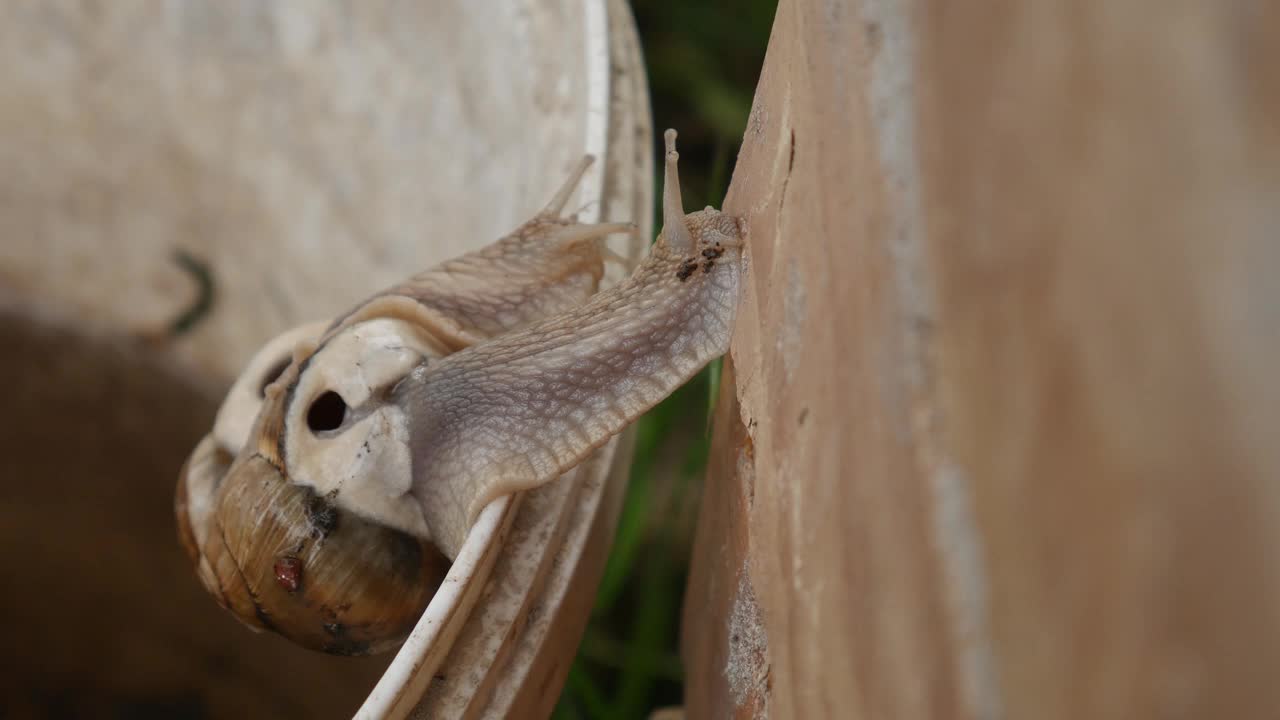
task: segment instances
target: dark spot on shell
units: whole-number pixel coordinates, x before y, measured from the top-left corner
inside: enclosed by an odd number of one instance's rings
[[[365,641],[358,641],[351,637],[346,626],[341,623],[324,623],[323,628],[334,639],[322,647],[324,652],[335,655],[344,656],[358,656],[367,654],[369,650],[369,643]]]
[[[388,545],[392,566],[396,571],[404,575],[412,582],[417,582],[422,572],[423,560],[422,547],[418,540],[406,533],[396,531],[391,537]]]
[[[312,529],[312,535],[318,539],[327,537],[337,528],[339,521],[339,512],[332,502],[332,494],[324,497],[312,494],[307,501],[306,510],[307,517]]]
[[[698,265],[695,260],[688,259],[683,261],[676,273],[677,278],[682,281],[686,281],[692,273],[696,270]]]
[[[709,273],[714,265],[714,261],[709,259],[703,262],[702,267],[704,273]]]
[[[292,594],[298,591],[301,586],[303,565],[299,558],[291,556],[280,556],[274,564],[274,574],[277,581],[286,591]]]
[[[713,259],[718,259],[723,255],[724,249],[717,247],[703,249],[701,254],[704,258]]]
[[[265,610],[261,607],[255,596],[251,600],[254,607],[255,616],[264,628],[271,631],[276,631],[276,627]]]
[[[284,474],[282,458],[287,457],[286,440],[286,435],[283,431],[283,414],[278,421],[279,427],[269,431],[268,436],[275,436],[274,460],[269,455],[263,455],[267,460]],[[283,401],[283,407],[287,408],[292,406],[298,385],[298,379],[306,372],[315,356],[314,352],[302,361],[292,379],[285,387]]]

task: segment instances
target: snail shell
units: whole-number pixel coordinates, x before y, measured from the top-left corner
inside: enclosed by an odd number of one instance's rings
[[[325,452],[289,466],[282,461],[293,437],[300,457],[309,451],[308,441],[340,418],[343,408],[334,404],[332,387],[354,400],[378,391],[403,368],[440,355],[440,345],[404,321],[377,319],[352,325],[312,352],[320,325],[303,326],[275,338],[256,355],[228,394],[212,432],[199,443],[180,473],[175,503],[180,536],[204,585],[224,607],[252,628],[276,631],[305,646],[334,654],[353,655],[384,651],[404,640],[447,572],[450,561],[427,539],[421,516],[410,503],[393,504],[379,487],[360,487],[361,477],[398,475],[407,483],[408,462],[403,450],[404,423],[392,406],[359,421],[355,432],[345,433],[343,444],[360,443],[346,467],[325,468]],[[333,382],[332,375],[358,365],[366,372]],[[306,382],[299,382],[299,367],[311,368]],[[351,511],[351,502],[363,502],[361,513]]]

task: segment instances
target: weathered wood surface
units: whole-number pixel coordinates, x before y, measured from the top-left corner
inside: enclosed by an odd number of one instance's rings
[[[1280,707],[1280,580],[1274,559],[1280,538],[1280,385],[1273,376],[1280,363],[1280,98],[1280,10],[1264,3],[1114,3],[1098,0],[982,3],[783,0],[726,209],[749,223],[751,274],[724,388],[683,627],[689,717],[1036,718],[1267,717]]]

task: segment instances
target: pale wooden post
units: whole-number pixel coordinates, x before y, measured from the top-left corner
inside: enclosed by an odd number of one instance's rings
[[[1280,41],[1280,9],[1266,3],[1119,3],[1091,0],[985,3],[783,0],[726,209],[749,223],[751,273],[723,390],[682,632],[690,717],[1044,718],[1266,717],[1280,708],[1280,594],[1276,566],[1280,512],[1280,313]]]

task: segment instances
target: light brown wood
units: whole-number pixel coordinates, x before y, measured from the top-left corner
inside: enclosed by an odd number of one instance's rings
[[[721,392],[714,413],[715,427],[694,544],[682,623],[682,654],[686,676],[686,714],[692,718],[751,718],[767,714],[771,667],[767,631],[759,613],[749,563],[754,451],[733,392]],[[725,362],[721,387],[733,387],[738,377],[731,362]]]
[[[1264,4],[1049,1],[982,3],[783,0],[726,208],[748,220],[751,273],[731,357],[735,383],[724,388],[683,627],[688,716],[1065,718],[1266,717],[1280,706],[1280,689],[1269,675],[1280,659],[1280,593],[1274,559],[1280,537],[1280,448],[1271,436],[1280,424],[1280,346],[1277,221],[1280,198],[1279,12]]]

